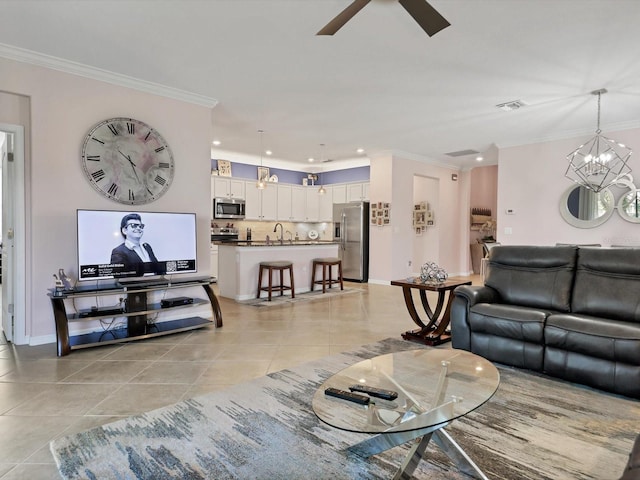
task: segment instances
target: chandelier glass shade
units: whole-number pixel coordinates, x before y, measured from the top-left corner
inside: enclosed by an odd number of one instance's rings
[[[318,191],[319,196],[320,195],[324,195],[326,192],[326,190],[323,185],[321,179],[320,181],[320,187]],[[325,144],[320,144],[320,145],[323,151],[324,149]],[[324,162],[324,155],[321,155],[321,161]]]
[[[264,131],[262,130],[257,130],[260,135],[260,167],[263,167],[263,135]],[[266,182],[264,178],[260,177],[256,183],[256,188],[260,190],[264,190],[266,187]]]
[[[631,172],[628,162],[632,153],[631,149],[625,145],[602,135],[600,127],[600,108],[601,94],[606,93],[606,88],[590,92],[598,97],[597,128],[596,135],[573,151],[566,157],[569,163],[566,171],[565,176],[576,183],[592,191],[597,193],[607,188]]]

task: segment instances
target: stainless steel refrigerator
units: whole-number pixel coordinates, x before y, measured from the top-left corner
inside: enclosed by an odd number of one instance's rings
[[[343,279],[361,282],[368,282],[369,252],[369,202],[352,202],[354,203],[333,204],[334,240],[339,243],[339,255],[342,262]]]

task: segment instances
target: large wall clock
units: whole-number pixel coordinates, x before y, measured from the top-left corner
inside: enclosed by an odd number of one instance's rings
[[[82,149],[82,166],[85,174],[91,185],[99,192],[108,198],[120,203],[134,205],[149,203],[161,197],[171,185],[174,174],[174,160],[170,147],[160,133],[145,123],[136,119],[118,117],[105,120],[94,126],[85,137]]]

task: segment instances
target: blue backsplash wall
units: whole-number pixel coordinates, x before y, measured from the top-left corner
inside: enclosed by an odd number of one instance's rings
[[[321,173],[319,175],[319,181],[315,183],[327,185],[339,183],[362,182],[368,182],[370,178],[370,166],[362,166],[353,168]],[[279,183],[283,183],[302,185],[302,180],[307,177],[307,172],[289,170],[269,167],[270,171],[270,175],[277,175]],[[235,162],[231,162],[231,167],[232,177],[257,181],[257,166],[251,165]],[[211,163],[212,170],[217,168],[217,160],[212,158]]]

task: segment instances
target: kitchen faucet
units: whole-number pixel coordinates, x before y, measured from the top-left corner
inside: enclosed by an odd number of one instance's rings
[[[280,244],[283,244],[283,239],[284,241],[283,235],[284,237],[283,230],[283,226],[279,221],[275,226],[273,232],[277,232],[277,229],[279,225],[280,227],[280,233],[279,240]]]

